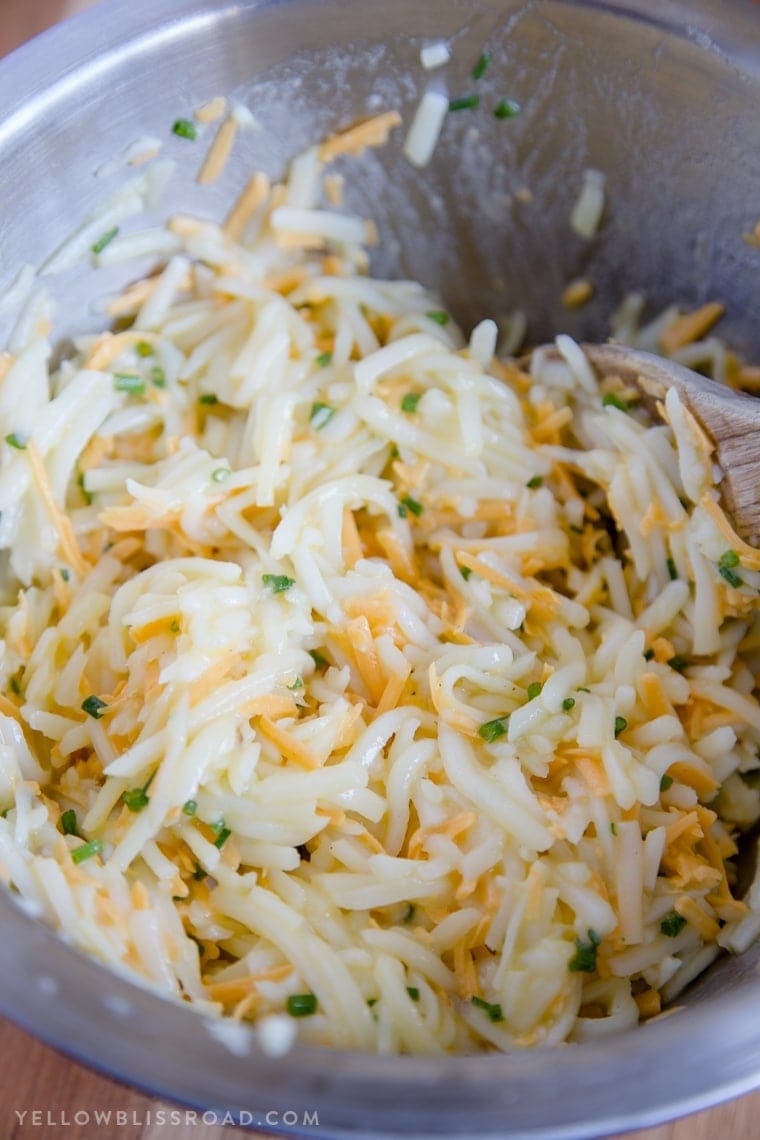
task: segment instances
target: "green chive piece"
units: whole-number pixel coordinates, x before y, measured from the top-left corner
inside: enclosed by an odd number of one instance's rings
[[[231,830],[223,825],[214,841],[214,846],[218,849],[222,848],[231,834]]]
[[[86,504],[89,505],[92,503],[94,495],[85,489],[84,483],[85,477],[83,472],[80,472],[77,477],[77,484],[79,487]]]
[[[194,142],[197,138],[197,129],[195,125],[191,120],[185,119],[179,119],[174,122],[172,129],[173,133],[177,136]]]
[[[616,739],[628,726],[628,722],[624,717],[616,715],[614,725],[614,731]]]
[[[414,917],[416,910],[415,905],[410,903],[407,907],[407,909],[402,919],[402,923],[407,924],[411,922]]]
[[[683,655],[677,654],[668,660],[667,664],[676,671],[681,672],[688,666],[688,660]]]
[[[407,517],[408,513],[405,506],[399,504],[397,510],[398,516],[403,519]]]
[[[562,707],[564,711],[570,711],[575,705],[575,699],[571,697],[566,697],[562,703]]]
[[[449,112],[455,112],[478,107],[480,100],[480,96],[476,94],[472,94],[450,99],[449,104]]]
[[[222,483],[231,477],[232,471],[228,468],[221,467],[214,470],[211,475],[211,480],[217,483]]]
[[[103,852],[103,842],[99,839],[92,839],[72,851],[72,860],[77,865],[94,856]]]
[[[503,120],[515,117],[521,113],[521,106],[519,102],[510,98],[502,98],[495,106],[493,112],[494,117],[500,120]]]
[[[496,718],[481,725],[478,730],[478,735],[484,740],[489,743],[496,741],[507,733],[507,727],[509,714],[505,714],[504,716]]]
[[[335,414],[336,409],[326,403],[316,402],[311,405],[310,421],[318,431],[326,426]]]
[[[370,1008],[374,1007],[377,1003],[378,999],[376,998],[369,998],[371,999],[367,999],[366,1005]]]
[[[153,386],[157,388],[162,389],[166,387],[166,375],[164,369],[157,365],[155,365],[150,368],[149,375],[150,380]]]
[[[407,992],[410,998],[414,1002],[419,1002],[420,998],[420,991],[418,987],[407,987]]]
[[[67,583],[70,581],[70,571],[66,568],[61,568],[60,573],[62,580]]]
[[[90,716],[97,720],[102,718],[103,714],[103,710],[107,709],[108,705],[97,696],[91,695],[84,700],[81,705],[82,710]]]
[[[665,792],[671,788],[674,782],[673,777],[666,774],[661,777],[660,786],[660,792]]]
[[[743,584],[743,580],[740,575],[736,574],[735,571],[728,566],[724,565],[719,565],[719,573],[730,586],[737,588]]]
[[[62,831],[63,835],[67,835],[78,836],[76,812],[72,809],[68,809],[62,813],[60,818]]]
[[[597,949],[601,942],[601,938],[593,929],[587,930],[588,942],[584,942],[580,939],[576,939],[576,952],[568,964],[568,971],[573,972],[580,972],[591,973],[595,971],[597,963]]]
[[[650,647],[645,650],[643,655],[645,660],[648,662],[654,659],[655,655],[654,649]]]
[[[490,1021],[495,1022],[499,1022],[504,1020],[503,1015],[502,1008],[499,1003],[491,1003],[477,996],[472,996],[471,1001],[472,1005],[486,1013]]]
[[[616,825],[614,821],[610,823],[610,830],[612,835],[615,836],[618,834]]]
[[[130,374],[114,373],[114,385],[116,390],[128,393],[134,395],[142,395],[145,391],[145,381],[141,376]]]
[[[128,810],[134,813],[139,813],[147,807],[150,799],[144,788],[135,788],[127,791],[123,794],[123,801]]]
[[[310,1016],[316,1013],[318,1006],[318,1001],[316,995],[312,993],[306,993],[304,994],[296,994],[290,995],[287,999],[287,1012],[293,1017],[303,1017]]]
[[[326,351],[321,353],[316,357],[314,362],[318,367],[325,368],[331,364],[332,360],[332,352]]]
[[[465,581],[469,580],[472,574],[472,568],[465,566],[460,566],[459,570],[462,577]]]
[[[669,576],[671,580],[677,580],[679,576],[677,568],[674,559],[671,557],[667,557],[666,564]]]
[[[93,254],[98,255],[116,238],[119,232],[119,227],[116,226],[106,232],[95,242],[91,248]]]
[[[194,880],[198,882],[203,881],[207,877],[207,873],[204,868],[201,867],[200,864],[196,863],[196,868],[192,876]]]
[[[10,677],[8,682],[11,692],[15,695],[20,695],[21,691],[21,687],[18,679],[15,675]]]
[[[406,510],[412,513],[416,517],[420,517],[424,510],[424,506],[407,494],[401,501],[401,503]]]
[[[442,327],[448,324],[450,317],[446,311],[440,310],[434,310],[432,311],[428,311],[425,315],[430,319]]]
[[[154,355],[154,348],[148,341],[140,341],[135,344],[134,349],[137,356],[141,358],[146,358]]]
[[[182,808],[183,813],[189,817],[195,816],[198,807],[197,801],[190,799],[185,802]]]
[[[274,594],[282,593],[288,590],[295,584],[295,580],[285,575],[265,574],[262,577],[263,584],[271,589]]]
[[[21,450],[25,449],[27,445],[27,440],[18,434],[18,433],[14,432],[9,434],[5,437],[5,441],[13,448]]]
[[[313,660],[316,668],[319,669],[326,667],[328,663],[327,659],[317,650],[310,650],[309,653]]]
[[[727,567],[731,569],[737,567],[740,563],[740,558],[737,552],[732,549],[728,549],[720,556],[719,563],[720,567]]]
[[[579,692],[590,693],[590,688],[580,686],[575,690]]]
[[[675,912],[672,912],[663,919],[660,924],[660,932],[670,938],[675,938],[686,925],[686,919]]]
[[[583,527],[571,523],[569,530],[573,533],[580,535],[584,534]]]
[[[542,486],[543,478],[539,475],[531,477],[526,483],[526,487],[530,489],[536,489]]]
[[[301,677],[297,677],[295,681],[291,685],[287,686],[290,691],[297,691],[304,688],[304,682]]]
[[[479,58],[472,71],[472,76],[474,80],[480,80],[485,74],[491,61],[491,54],[487,52],[483,52]]]
[[[603,395],[602,402],[603,406],[609,406],[614,407],[619,410],[625,412],[629,411],[629,404],[621,397],[614,393],[606,393]]]
[[[421,398],[422,393],[406,393],[401,402],[401,410],[406,413],[412,413],[416,412],[418,404]]]
[[[198,404],[205,406],[213,406],[219,403],[218,397],[213,393],[204,393],[198,397]]]
[[[543,688],[543,682],[531,682],[527,688],[527,696],[529,701],[534,699],[539,696]]]
[[[173,619],[169,627],[169,632],[175,635],[181,633],[181,622],[177,619]]]

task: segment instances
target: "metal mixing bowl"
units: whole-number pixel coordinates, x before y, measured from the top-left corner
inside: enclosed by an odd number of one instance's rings
[[[528,311],[533,341],[561,329],[593,339],[604,338],[609,313],[626,289],[645,289],[653,310],[674,298],[695,304],[719,296],[729,308],[721,331],[738,347],[760,356],[760,255],[740,238],[760,213],[760,12],[738,0],[586,0],[381,0],[112,0],[38,39],[0,64],[3,270],[45,257],[103,194],[108,184],[92,172],[143,133],[159,135],[181,166],[166,207],[220,216],[252,167],[280,174],[287,157],[319,136],[379,109],[398,106],[408,118],[425,84],[446,81],[452,95],[471,89],[470,67],[486,42],[495,59],[481,84],[485,110],[452,116],[432,164],[420,174],[401,158],[397,142],[352,167],[347,205],[376,217],[383,238],[375,269],[435,285],[464,324],[520,306]],[[637,1030],[598,1042],[506,1057],[388,1058],[300,1048],[280,1061],[262,1055],[252,1035],[233,1053],[193,1011],[150,994],[78,954],[0,893],[0,1010],[47,1042],[130,1083],[192,1105],[249,1113],[245,1119],[291,1135],[350,1136],[587,1137],[650,1124],[760,1086],[760,985],[757,950],[718,962],[685,996],[677,1013]],[[171,136],[171,123],[217,93],[234,90],[247,98],[263,129],[242,135],[225,179],[209,189],[191,181],[203,149]],[[88,303],[123,276],[79,271],[50,282],[61,303],[57,328],[61,334],[99,324]],[[608,205],[601,238],[585,244],[570,233],[567,219],[587,165],[608,172]],[[562,310],[557,299],[566,279],[583,272],[597,284],[597,300],[576,316]],[[421,42],[444,35],[454,41],[453,61],[443,73],[424,74],[418,61]],[[486,107],[504,94],[522,102],[522,116],[499,123]],[[302,1122],[316,1111],[319,1127]]]

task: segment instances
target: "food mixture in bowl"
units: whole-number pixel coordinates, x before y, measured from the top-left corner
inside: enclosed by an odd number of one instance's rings
[[[0,545],[3,551],[0,729],[0,866],[5,882],[81,950],[199,1009],[261,1024],[278,1048],[293,1040],[384,1052],[502,1051],[600,1036],[653,1016],[722,951],[744,949],[760,930],[760,886],[734,897],[736,838],[760,817],[758,667],[760,555],[736,535],[721,505],[710,443],[673,391],[656,420],[614,376],[600,384],[577,343],[560,335],[555,353],[534,352],[529,370],[495,355],[497,326],[485,320],[466,341],[441,302],[416,284],[368,279],[365,246],[377,238],[370,223],[342,212],[333,158],[384,138],[393,117],[301,154],[282,186],[254,175],[224,225],[175,216],[166,230],[120,235],[110,225],[93,244],[98,263],[160,250],[164,267],[106,304],[113,330],[78,340],[75,353],[52,370],[45,292],[34,286],[0,366]],[[700,325],[671,315],[649,332],[676,346]],[[58,261],[93,243],[86,226]]]

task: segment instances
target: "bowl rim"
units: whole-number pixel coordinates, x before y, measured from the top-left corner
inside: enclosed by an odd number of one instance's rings
[[[289,1135],[392,1137],[403,1134],[496,1137],[516,1134],[543,1140],[596,1136],[650,1126],[760,1087],[760,1020],[752,1011],[760,999],[760,978],[744,982],[719,996],[619,1036],[551,1050],[553,1091],[546,1089],[546,1051],[508,1055],[387,1057],[296,1045],[285,1062],[264,1055],[252,1029],[227,1042],[213,1032],[215,1021],[139,985],[80,953],[0,890],[0,980],[0,1012],[26,1030],[80,1062],[143,1091],[200,1109],[221,1106],[235,1115],[250,1111],[272,1132],[279,1128],[266,1120],[267,1096],[292,1108],[333,1100],[329,1126],[282,1129]],[[117,54],[166,41],[197,25],[233,17],[242,8],[272,7],[285,0],[142,0],[102,2],[47,31],[0,62],[0,146],[46,112],[85,73],[106,72]],[[756,79],[760,74],[760,26],[750,0],[726,0],[720,11],[708,0],[569,0],[573,4],[648,23],[719,53]],[[588,1107],[568,1119],[566,1098],[585,1091]],[[715,1024],[732,1025],[732,1035],[716,1035]],[[681,1063],[686,1042],[693,1067]],[[25,947],[20,962],[13,947]]]

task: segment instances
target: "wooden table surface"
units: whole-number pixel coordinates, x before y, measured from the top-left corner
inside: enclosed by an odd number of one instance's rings
[[[45,1140],[58,1134],[69,1140],[216,1140],[232,1140],[252,1135],[247,1131],[210,1122],[193,1121],[192,1114],[171,1117],[173,1106],[147,1097],[76,1064],[0,1018],[0,1056],[3,1062],[0,1083],[0,1140]],[[638,1140],[755,1140],[760,1137],[760,1092],[679,1121],[630,1135]],[[87,0],[0,0],[0,55],[44,29],[69,10],[86,7]]]

